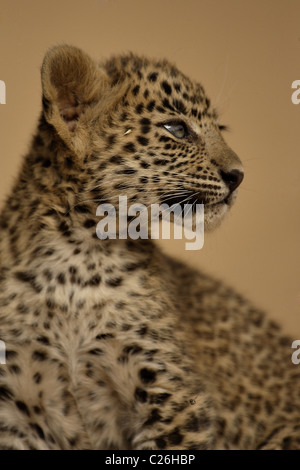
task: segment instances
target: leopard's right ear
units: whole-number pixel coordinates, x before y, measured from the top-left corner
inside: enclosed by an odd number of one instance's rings
[[[50,49],[46,55],[42,67],[41,72],[43,99],[43,107],[46,120],[53,125],[58,133],[67,145],[78,151],[88,137],[88,128],[93,116],[92,110],[108,92],[110,86],[108,78],[106,74],[96,63],[93,59],[77,47],[66,45],[61,45]]]

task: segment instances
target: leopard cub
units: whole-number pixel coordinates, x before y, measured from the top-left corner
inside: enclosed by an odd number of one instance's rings
[[[117,208],[119,196],[126,196],[130,204],[137,202],[145,205],[171,203],[181,207],[188,201],[192,207],[203,203],[205,231],[218,226],[234,202],[243,174],[242,163],[224,140],[216,112],[199,83],[192,81],[166,60],[152,60],[129,53],[98,64],[79,48],[63,45],[52,48],[46,55],[41,69],[42,89],[42,109],[36,132],[15,183],[0,215],[0,338],[6,349],[6,360],[0,363],[0,449],[286,449],[300,448],[300,391],[293,383],[300,378],[298,370],[291,362],[291,342],[270,319],[223,283],[174,260],[163,254],[151,239],[97,238],[97,205],[108,202]]]

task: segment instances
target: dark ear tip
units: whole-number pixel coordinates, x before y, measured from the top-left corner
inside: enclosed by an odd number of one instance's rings
[[[83,51],[79,48],[75,46],[66,44],[59,44],[61,45],[56,45],[48,49],[45,54],[42,67],[47,64],[50,60],[58,56],[66,55],[83,54]]]
[[[42,82],[49,79],[55,83],[56,78],[64,78],[64,71],[72,71],[72,74],[80,73],[81,71],[92,67],[93,61],[86,53],[79,48],[75,46],[64,44],[58,45],[51,48],[45,54],[41,69]]]
[[[67,49],[71,48],[74,46],[62,45],[56,45],[47,50],[44,56],[44,57],[41,68],[42,77],[47,71],[47,69],[52,60],[58,55],[62,53],[63,51],[67,52]]]
[[[92,83],[97,81],[97,67],[95,62],[90,56],[80,49],[74,46],[63,44],[50,48],[45,55],[41,70],[41,76],[43,95],[51,101],[57,99],[57,95],[68,91],[71,95],[76,90],[81,90],[81,94],[86,95],[93,87]]]
[[[77,47],[64,44],[49,49],[45,56],[42,66],[41,72],[42,90],[43,99],[42,103],[45,116],[48,122],[53,125],[56,129],[63,129],[62,132],[75,130],[79,121],[84,113],[83,112],[90,104],[98,102],[106,86],[104,75],[100,73],[97,63],[86,53]]]

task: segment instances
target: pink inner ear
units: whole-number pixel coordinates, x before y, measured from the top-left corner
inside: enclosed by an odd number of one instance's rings
[[[63,107],[60,107],[60,114],[63,119],[66,123],[68,127],[69,130],[71,131],[75,130],[76,126],[76,121],[78,120],[79,116],[78,109],[79,107],[75,105],[67,105]]]
[[[78,120],[81,109],[81,107],[78,103],[74,95],[70,91],[66,90],[60,90],[59,98],[58,102],[60,115],[67,125],[67,126],[70,131],[74,131]]]

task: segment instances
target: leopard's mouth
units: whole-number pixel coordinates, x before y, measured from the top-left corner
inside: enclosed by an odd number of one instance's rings
[[[174,194],[168,194],[168,197],[163,197],[159,200],[163,204],[167,204],[171,211],[170,220],[174,222],[174,215],[181,217],[181,223],[185,216],[193,216],[192,227],[193,231],[197,230],[197,213],[200,214],[198,211],[197,204],[204,204],[204,229],[208,232],[215,230],[221,223],[235,201],[237,191],[227,192],[224,196],[217,199],[210,199],[206,198],[198,192],[184,190],[184,193],[180,194],[174,192]],[[167,216],[168,211],[164,212]],[[160,218],[163,217],[161,213]]]
[[[189,192],[185,192],[184,196],[176,194],[169,196],[167,201],[165,201],[171,209],[172,204],[176,206],[176,210],[180,211],[180,212],[183,217],[186,212],[189,215],[196,215],[197,209],[197,204],[204,204],[204,226],[206,231],[209,232],[213,230],[220,225],[227,213],[229,211],[235,200],[237,191],[229,192],[217,200],[210,200],[192,191]],[[196,218],[193,223],[193,231],[196,227]],[[190,206],[186,206],[186,204],[190,204]]]
[[[219,201],[210,204],[206,204],[209,206],[213,206],[212,207],[220,205],[224,205],[231,206],[233,203],[236,197],[236,194],[231,192],[229,192],[227,196]]]
[[[191,191],[186,192],[184,196],[179,196],[175,193],[173,196],[169,196],[165,202],[170,206],[180,207],[181,210],[184,211],[185,205],[189,204],[192,208],[188,210],[196,211],[196,204],[203,204],[208,209],[212,208],[216,208],[219,206],[228,206],[230,207],[233,203],[235,199],[235,194],[230,192],[222,199],[216,201],[212,201],[205,197]]]

